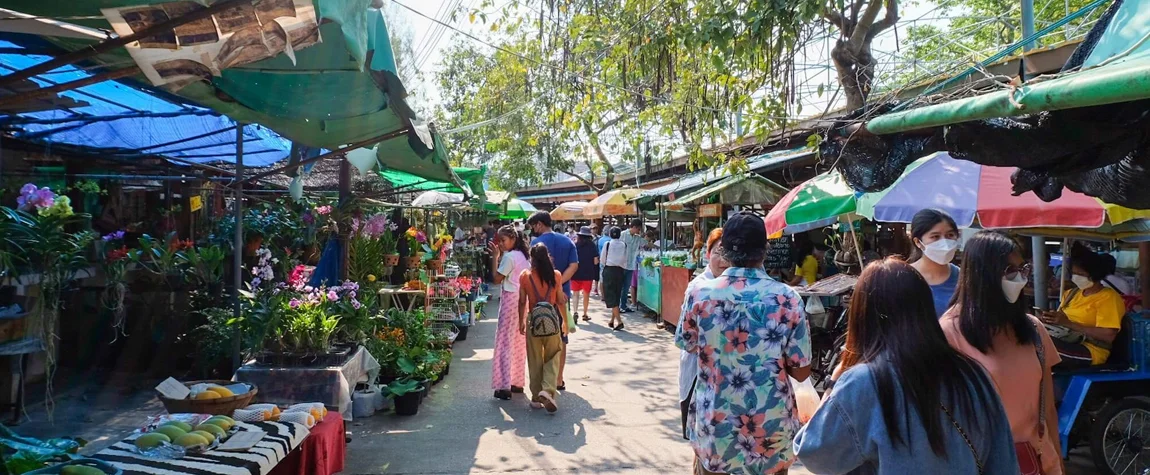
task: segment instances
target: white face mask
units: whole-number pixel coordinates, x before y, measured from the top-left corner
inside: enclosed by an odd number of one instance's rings
[[[1003,291],[1008,302],[1013,303],[1017,302],[1024,288],[1028,284],[1028,279],[1020,274],[1015,276],[1013,280],[1005,278],[1002,279],[1001,283]]]
[[[1088,277],[1076,274],[1071,276],[1071,280],[1080,290],[1085,290],[1093,286],[1094,282]]]
[[[922,251],[925,257],[941,265],[949,264],[953,259],[958,249],[959,243],[957,240],[941,239],[926,245]]]

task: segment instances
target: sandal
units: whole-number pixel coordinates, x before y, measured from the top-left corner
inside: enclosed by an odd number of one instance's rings
[[[582,320],[585,322],[589,322],[591,321],[591,317],[587,314],[585,314],[582,316]]]
[[[511,386],[510,392],[513,393],[524,393],[524,388],[522,387],[515,386]]]
[[[512,392],[508,390],[496,390],[494,393],[494,397],[501,400],[508,400],[512,399]]]
[[[545,391],[540,394],[540,399],[542,404],[546,409],[549,413],[553,413],[557,412],[558,407],[554,399],[548,392]]]

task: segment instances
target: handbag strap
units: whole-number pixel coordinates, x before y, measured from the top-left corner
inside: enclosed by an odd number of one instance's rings
[[[535,282],[535,274],[534,271],[529,279],[532,289],[535,294],[537,298],[537,303],[541,302],[545,302],[550,303],[550,300],[545,300],[539,292],[538,288]],[[552,289],[548,286],[548,292]]]
[[[941,404],[940,406],[949,419],[952,424],[959,433],[965,442],[971,452],[977,467],[979,475],[984,474],[984,469],[983,464],[977,452],[970,439],[949,410],[945,405]]]
[[[1044,384],[1046,375],[1045,354],[1045,350],[1041,335],[1037,329],[1037,325],[1035,325],[1035,342],[1036,354],[1039,364],[1040,371],[1039,392],[1038,434],[1040,438],[1045,437],[1046,428],[1046,397],[1044,388]]]

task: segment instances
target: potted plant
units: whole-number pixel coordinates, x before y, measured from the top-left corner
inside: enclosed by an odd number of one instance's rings
[[[140,249],[131,251],[129,255],[132,261],[151,274],[162,280],[170,290],[183,289],[185,272],[180,251],[193,246],[190,240],[181,241],[177,238],[175,233],[170,233],[161,241],[146,234],[139,238]]]
[[[427,253],[424,259],[429,270],[437,273],[442,272],[447,251],[451,248],[453,239],[450,235],[440,235],[429,245],[424,243],[423,248]]]
[[[218,294],[223,279],[224,263],[226,256],[224,249],[217,245],[202,247],[190,247],[176,256],[186,265],[191,277],[200,284],[206,286],[211,294]]]
[[[422,400],[422,393],[425,387],[418,382],[411,379],[402,379],[386,385],[389,397],[394,400],[395,411],[397,415],[410,416],[417,414]]]
[[[414,227],[410,227],[405,233],[405,238],[407,239],[409,252],[412,253],[406,258],[406,268],[411,269],[418,268],[423,258],[423,246],[427,241],[427,236],[423,231],[419,230]]]
[[[383,249],[384,255],[384,259],[385,275],[390,275],[394,266],[398,265],[400,257],[397,251],[398,240],[397,233],[399,228],[397,223],[391,222],[387,222],[386,227],[383,232],[378,236]]]

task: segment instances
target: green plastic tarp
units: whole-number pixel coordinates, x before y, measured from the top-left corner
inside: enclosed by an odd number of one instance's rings
[[[1017,88],[879,116],[866,123],[867,130],[876,134],[888,134],[975,120],[1134,101],[1150,98],[1150,41],[1146,41],[1150,25],[1150,8],[1145,8],[1145,2],[1125,2],[1119,8],[1083,64],[1084,69],[1057,78],[1029,84]]]
[[[714,195],[718,197],[718,201],[724,204],[761,204],[772,205],[778,202],[780,198],[787,194],[789,190],[781,185],[755,174],[745,174],[738,176],[732,176],[697,190],[667,203],[665,207],[671,210],[680,210],[684,207],[705,199]]]
[[[432,180],[406,172],[392,169],[378,170],[378,175],[389,182],[396,188],[406,191],[441,191],[453,193],[462,193],[462,189],[456,184],[451,182]],[[483,183],[486,171],[485,167],[479,169],[462,167],[456,167],[452,170],[461,180],[465,182],[473,193],[477,196],[484,194]]]
[[[295,52],[296,62],[283,55],[223,70],[211,83],[197,82],[175,91],[177,95],[222,113],[238,121],[261,124],[302,145],[332,149],[407,129],[405,133],[378,145],[376,149],[383,168],[408,172],[431,180],[446,181],[466,186],[451,170],[442,141],[417,116],[405,101],[407,93],[399,78],[385,19],[381,10],[371,8],[372,0],[313,0],[321,23],[320,32],[322,42]],[[3,6],[16,11],[46,17],[100,17],[100,9],[164,3],[171,0],[6,0]],[[93,59],[118,68],[132,61],[126,50],[121,48]],[[77,50],[90,46],[92,42],[71,38],[46,38],[66,49]],[[108,21],[96,18],[74,21],[85,26],[109,29]]]

